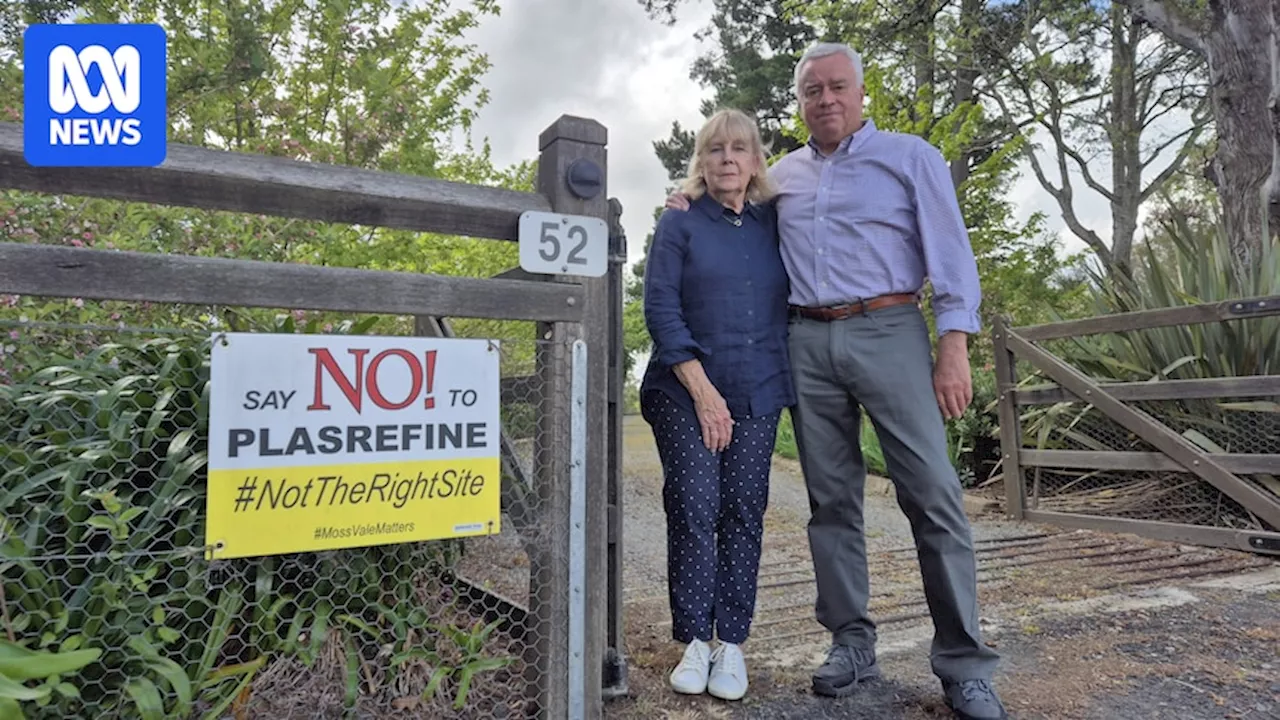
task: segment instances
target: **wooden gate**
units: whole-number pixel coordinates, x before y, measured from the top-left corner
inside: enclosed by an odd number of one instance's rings
[[[1126,313],[1027,327],[1011,327],[1008,319],[998,318],[994,331],[1001,451],[1007,513],[1014,518],[1080,528],[1137,534],[1157,539],[1280,555],[1280,350],[1280,295]],[[1156,375],[1136,380],[1098,381],[1097,375],[1136,377],[1142,369],[1118,358],[1138,344],[1162,341],[1171,346],[1196,348],[1194,353],[1167,359]],[[1257,374],[1213,377],[1210,370],[1225,365],[1257,370]],[[1247,347],[1258,350],[1243,358],[1222,358],[1222,347]],[[1087,372],[1090,367],[1114,372]]]
[[[213,664],[271,657],[275,632],[291,625],[275,619],[275,594],[287,582],[319,591],[287,600],[298,613],[318,613],[311,644],[318,646],[343,616],[360,620],[357,651],[421,659],[426,644],[448,633],[456,608],[465,608],[470,651],[503,669],[498,700],[480,698],[509,714],[511,701],[534,717],[599,718],[605,699],[628,692],[622,629],[621,540],[622,269],[626,258],[618,201],[607,198],[606,128],[593,120],[564,115],[540,135],[536,193],[278,157],[169,143],[166,162],[156,167],[33,168],[24,158],[22,125],[0,122],[0,189],[47,193],[62,204],[77,196],[311,221],[452,235],[480,241],[518,241],[520,215],[529,210],[607,218],[612,226],[606,277],[532,275],[517,267],[486,278],[67,246],[58,235],[32,242],[0,242],[0,299],[13,298],[0,317],[0,356],[44,342],[56,350],[93,345],[77,333],[92,331],[113,345],[121,334],[153,339],[187,332],[134,320],[138,305],[161,304],[200,309],[216,319],[231,310],[262,309],[394,317],[418,335],[456,337],[454,318],[515,321],[528,336],[491,338],[528,355],[518,374],[506,363],[500,385],[503,525],[511,542],[501,564],[473,548],[481,541],[503,537],[464,538],[453,546],[472,550],[474,563],[424,561],[409,552],[436,552],[432,542],[378,545],[365,556],[361,548],[206,562],[202,509],[176,517],[188,501],[165,501],[153,524],[195,540],[156,539],[165,552],[130,552],[199,587],[187,625],[205,643],[216,597],[229,597],[250,620],[225,622],[243,634],[199,655],[190,672],[221,673]],[[0,491],[0,542],[21,536],[24,544],[0,561],[0,599],[9,640],[28,624],[32,643],[43,626],[14,615],[13,608],[48,614],[35,585],[49,598],[78,597],[130,570],[103,548],[44,551],[32,538],[58,538],[95,519],[71,501],[53,502],[43,488],[55,485],[72,498],[72,471],[47,464],[51,444],[27,431],[44,425],[6,417],[8,407],[36,405],[39,378],[16,390],[0,361],[0,413],[0,478],[30,478]],[[16,303],[19,295],[116,308],[115,326],[86,326],[72,314],[28,319]],[[101,671],[72,698],[89,717],[119,698],[127,673]],[[361,694],[382,703],[395,676],[362,662],[346,697],[353,709]],[[151,613],[113,597],[99,606],[122,628],[145,627]],[[42,431],[72,438],[66,429],[109,424],[96,409],[91,422],[71,411],[55,416]],[[110,482],[140,474],[146,458],[169,458],[169,451],[125,452]],[[193,399],[182,417],[207,418],[207,408],[197,403],[208,380],[193,370],[181,396]],[[163,447],[207,442],[198,420],[189,420]],[[190,476],[174,485],[199,494],[206,485],[202,445]],[[296,568],[325,561],[324,583],[299,583]],[[459,702],[452,710],[467,717],[497,713]],[[111,656],[142,673],[162,664]],[[583,368],[581,410],[572,407],[577,368]],[[8,524],[18,514],[37,529],[23,536]],[[176,685],[155,697],[159,703],[181,703]],[[398,602],[389,585],[413,591],[413,602]],[[25,380],[46,368],[15,365]],[[27,495],[42,512],[19,512]],[[136,384],[160,396],[145,373]],[[440,708],[423,706],[421,716],[442,717]],[[577,340],[586,348],[585,361],[575,360]],[[75,477],[97,479],[84,466]],[[241,586],[253,588],[248,600],[240,599]],[[30,568],[48,569],[49,582]],[[191,643],[172,643],[191,655]],[[320,713],[309,703],[298,712]]]

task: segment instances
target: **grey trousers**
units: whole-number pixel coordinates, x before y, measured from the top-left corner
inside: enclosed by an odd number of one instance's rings
[[[899,504],[912,526],[927,600],[935,630],[930,659],[933,672],[943,680],[991,679],[999,656],[981,641],[976,590],[976,563],[959,480],[948,458],[944,426],[932,383],[933,359],[928,327],[920,310],[910,303],[832,322],[795,318],[790,322],[789,347],[798,399],[793,414],[798,450],[812,511],[808,531],[818,590],[816,617],[832,634],[835,643],[870,649],[876,644],[876,628],[868,613],[869,583],[863,515],[866,470],[859,442],[861,411],[865,410],[876,430]]]

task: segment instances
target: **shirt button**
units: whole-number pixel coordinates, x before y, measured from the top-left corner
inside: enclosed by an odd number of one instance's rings
[[[750,345],[755,343],[753,339],[748,339],[746,343]]]
[[[754,311],[752,310],[748,310],[747,314],[749,315],[747,316],[752,316],[754,315]]]
[[[820,248],[817,250],[817,254],[821,255],[824,254],[824,249]]]

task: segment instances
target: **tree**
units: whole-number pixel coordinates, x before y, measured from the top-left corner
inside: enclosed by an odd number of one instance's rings
[[[1061,264],[1053,252],[1051,240],[1042,235],[1040,217],[1023,224],[1016,222],[1016,210],[1007,200],[1020,141],[1001,118],[988,118],[977,96],[980,83],[988,81],[978,68],[988,66],[979,0],[961,0],[959,8],[933,0],[924,0],[893,10],[871,0],[812,2],[802,7],[792,3],[756,4],[743,0],[716,0],[712,23],[717,39],[734,38],[729,51],[723,48],[700,59],[694,75],[713,88],[717,98],[749,98],[765,132],[783,138],[774,144],[797,148],[808,136],[796,114],[792,69],[802,51],[817,39],[842,40],[864,50],[868,114],[880,128],[920,134],[939,147],[950,163],[975,252],[985,275],[1021,270],[1036,281],[1024,283],[984,276],[985,287],[1005,286],[1029,293],[1026,309],[1046,307],[1050,285],[1041,280],[1054,274]],[[655,144],[655,151],[673,180],[682,173],[692,149],[692,134],[674,125],[670,138]],[[640,0],[651,12],[673,14],[679,0]],[[1011,293],[993,292],[985,309],[994,313],[1005,301],[1018,304]],[[779,85],[767,90],[754,82],[770,76]],[[738,91],[739,78],[749,78],[750,93]],[[768,71],[760,59],[768,57],[773,64]],[[785,73],[778,66],[778,58],[786,58]]]
[[[1206,3],[1192,3],[1186,0],[1117,0],[1170,40],[1204,59],[1208,68],[1210,93],[1218,142],[1208,172],[1217,190],[1237,275],[1244,277],[1264,243],[1271,243],[1280,225],[1280,108],[1273,99],[1280,95],[1280,7],[1276,3],[1251,0],[1212,0]]]
[[[982,92],[1012,128],[1030,123],[1047,136],[1049,162],[1041,161],[1036,144],[1023,144],[1023,153],[1043,189],[1056,200],[1068,228],[1092,250],[1105,270],[1129,274],[1140,208],[1178,172],[1209,123],[1200,57],[1157,35],[1122,5],[1099,6],[1087,0],[1058,2],[1024,2],[992,6],[986,26],[990,41],[986,45],[998,68]],[[1111,214],[1110,244],[1079,218],[1075,176],[1109,203]],[[1163,132],[1157,125],[1173,123],[1174,128]],[[1098,172],[1105,160],[1111,172]],[[1108,147],[1106,155],[1090,149]],[[1100,59],[1107,58],[1109,67],[1102,69]]]
[[[791,122],[794,103],[792,76],[794,65],[805,48],[816,39],[815,30],[805,17],[796,13],[794,0],[767,0],[761,3],[742,0],[715,0],[711,25],[698,34],[699,38],[714,37],[717,44],[715,49],[698,58],[691,68],[690,78],[715,91],[713,97],[702,105],[703,116],[709,116],[720,107],[732,107],[756,116],[765,143],[771,153],[783,153],[797,146],[797,141],[783,130]],[[692,148],[692,133],[674,122],[671,137],[658,154],[670,172],[673,168],[672,161],[686,160]],[[665,15],[668,20],[674,20],[676,7],[680,0],[639,0],[652,15]]]
[[[1179,243],[1189,238],[1209,238],[1220,230],[1221,215],[1216,191],[1210,179],[1198,171],[1183,171],[1174,175],[1170,180],[1153,198],[1150,212],[1143,225],[1142,239],[1137,250],[1145,254],[1145,262],[1134,262],[1134,281],[1138,286],[1149,287],[1155,280],[1150,272],[1154,267],[1174,269],[1181,263]],[[1194,149],[1188,166],[1199,169],[1205,165],[1208,152],[1204,146]]]
[[[526,189],[533,188],[534,172],[531,162],[500,170],[491,161],[487,144],[453,149],[451,135],[466,131],[488,97],[479,81],[489,66],[487,57],[460,37],[485,15],[498,12],[495,0],[474,0],[470,3],[430,0],[408,5],[381,0],[333,4],[238,0],[212,5],[185,0],[132,3],[94,1],[28,3],[21,21],[5,25],[0,52],[0,111],[20,121],[22,100],[21,28],[33,21],[150,22],[163,15],[168,39],[170,138],[173,142]],[[472,276],[494,274],[518,264],[515,245],[422,233],[133,203],[16,192],[0,193],[0,217],[10,216],[0,229],[2,239]]]

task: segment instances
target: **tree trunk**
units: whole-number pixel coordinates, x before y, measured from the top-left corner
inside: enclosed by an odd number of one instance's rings
[[[1138,212],[1142,198],[1142,162],[1140,140],[1142,131],[1137,86],[1138,45],[1141,38],[1141,23],[1129,10],[1114,4],[1110,10],[1111,60],[1111,111],[1107,130],[1112,152],[1111,216],[1112,221],[1111,268],[1127,276],[1131,271],[1132,247],[1137,230]]]
[[[1280,226],[1280,198],[1280,170],[1274,167],[1280,160],[1280,120],[1274,99],[1280,80],[1277,76],[1277,25],[1280,21],[1280,3],[1275,0],[1210,0],[1203,18],[1189,18],[1174,0],[1121,0],[1157,29],[1176,42],[1206,57],[1218,144],[1210,171],[1222,204],[1224,225],[1231,247],[1237,275],[1244,277],[1265,240],[1268,244]]]
[[[914,107],[912,115],[915,120],[925,125],[924,129],[926,133],[931,129],[936,117],[934,88],[936,76],[936,59],[933,45],[934,41],[934,16],[935,10],[933,0],[925,0],[919,4],[921,15],[916,25],[911,43],[911,59],[914,66],[915,96],[914,101],[925,106],[922,111]]]
[[[1260,238],[1260,242],[1271,243],[1280,231],[1280,0],[1271,0],[1271,36],[1269,45],[1271,77],[1270,75],[1271,90],[1268,105],[1271,128],[1272,146],[1271,172],[1266,185],[1266,204],[1269,221],[1268,232]]]
[[[1272,88],[1273,21],[1271,4],[1249,0],[1211,0],[1207,27],[1202,39],[1207,65],[1218,140],[1212,171],[1222,204],[1224,221],[1238,274],[1250,267],[1267,231],[1265,193],[1272,170],[1276,134],[1269,105]]]
[[[962,0],[961,4],[958,33],[959,49],[955,83],[953,89],[953,107],[958,108],[973,101],[976,81],[979,75],[975,50],[978,37],[980,15],[984,0]],[[971,172],[972,152],[967,151],[952,161],[950,167],[954,187],[958,189],[968,178]]]

